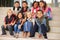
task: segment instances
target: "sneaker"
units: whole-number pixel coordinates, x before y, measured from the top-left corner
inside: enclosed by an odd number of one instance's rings
[[[2,35],[6,35],[6,33],[4,34],[0,34]]]
[[[45,39],[43,40],[47,40],[49,39]]]

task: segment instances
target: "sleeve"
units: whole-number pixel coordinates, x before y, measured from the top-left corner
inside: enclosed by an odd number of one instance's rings
[[[4,23],[6,24],[7,23],[6,20],[6,16],[4,19]]]
[[[40,24],[39,24],[37,19],[35,20],[37,25],[40,27]]]
[[[46,27],[46,19],[44,17],[42,24],[44,24]]]

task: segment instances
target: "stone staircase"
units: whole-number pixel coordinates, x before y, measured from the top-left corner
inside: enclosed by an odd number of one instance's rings
[[[60,15],[59,11],[60,13],[60,8],[55,8],[57,7],[54,8],[53,6],[52,10],[53,20],[48,22],[51,24],[49,24],[51,29],[51,30],[48,34],[47,32],[48,36],[47,34],[48,37],[48,40],[60,40],[60,17],[59,19]],[[35,36],[36,37],[30,38],[21,38],[23,37],[17,38],[17,39],[13,37],[8,34],[4,36],[2,36],[0,35],[0,40],[43,40],[44,38],[43,37],[39,39],[38,37],[37,39],[37,32]],[[0,28],[3,23],[3,20],[6,14],[7,14],[7,10],[11,8],[9,7],[0,7]],[[1,27],[0,29],[0,33],[1,35]],[[21,34],[23,33],[21,33],[20,36],[23,36]]]

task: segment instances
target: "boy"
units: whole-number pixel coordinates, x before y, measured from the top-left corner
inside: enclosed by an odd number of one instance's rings
[[[46,23],[46,19],[44,17],[43,12],[44,11],[41,10],[37,11],[37,13],[36,23],[38,26],[38,30],[39,36],[40,38],[42,34],[46,40],[47,38],[47,30]]]
[[[12,12],[10,8],[7,13],[7,17],[6,15],[4,22],[4,25],[1,26],[2,30],[2,35],[6,35],[6,31],[4,30],[8,29],[10,34],[10,35],[14,35],[13,32],[13,27],[15,23],[16,17]]]

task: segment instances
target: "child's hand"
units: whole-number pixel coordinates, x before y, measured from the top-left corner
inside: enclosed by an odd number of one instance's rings
[[[22,22],[25,22],[26,20],[27,19],[23,19]]]
[[[18,29],[21,29],[21,25],[20,26],[19,24]]]
[[[4,25],[5,29],[7,26],[5,23]]]

